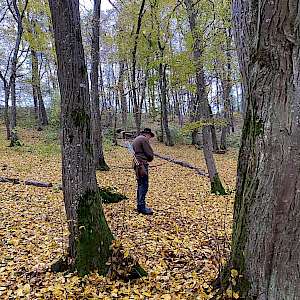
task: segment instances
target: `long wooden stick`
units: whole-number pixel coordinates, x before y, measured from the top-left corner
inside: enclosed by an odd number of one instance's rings
[[[193,170],[196,171],[197,174],[201,176],[209,177],[208,173],[189,163],[184,161],[178,160],[168,156],[164,156],[158,153],[154,153],[154,157],[155,156],[159,158],[167,161]],[[120,144],[119,146],[123,147],[128,149],[128,147],[124,145]]]
[[[160,154],[156,153],[154,153],[154,157],[155,156],[159,158],[167,161],[190,169],[195,170],[198,175],[208,177],[208,174],[204,171],[193,165],[187,162],[179,160],[173,158],[168,156],[164,156]]]

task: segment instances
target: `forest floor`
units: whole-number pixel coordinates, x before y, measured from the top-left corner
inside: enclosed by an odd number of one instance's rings
[[[210,299],[208,283],[215,277],[228,254],[230,241],[234,193],[224,196],[211,195],[208,178],[199,176],[193,171],[156,158],[150,171],[150,188],[147,202],[154,210],[154,216],[145,216],[135,213],[135,192],[136,184],[134,174],[130,168],[132,159],[126,149],[119,147],[109,147],[106,152],[107,162],[112,169],[108,172],[96,172],[100,186],[113,186],[120,192],[128,196],[128,200],[104,206],[105,214],[116,238],[120,239],[127,252],[136,257],[148,273],[148,277],[130,282],[116,281],[94,274],[81,278],[74,274],[51,273],[48,267],[65,253],[67,245],[67,229],[62,194],[57,188],[41,188],[20,184],[0,183],[0,299],[200,299]],[[28,130],[19,131],[24,146],[16,148],[9,148],[4,136],[4,128],[0,127],[0,176],[16,177],[22,180],[30,179],[59,184],[61,180],[61,162],[58,145],[47,140],[44,133]],[[155,142],[153,146],[156,152],[189,162],[205,170],[205,164],[202,152],[191,146],[177,146],[170,148]],[[226,155],[215,155],[221,179],[228,190],[233,191],[235,186],[237,151],[232,149]]]

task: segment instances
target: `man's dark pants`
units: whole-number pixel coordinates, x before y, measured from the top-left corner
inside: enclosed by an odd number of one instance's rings
[[[148,169],[148,165],[145,165],[146,171],[147,171],[147,175],[142,177],[139,177],[137,180],[138,185],[137,190],[137,210],[140,211],[144,211],[146,208],[146,195],[148,191],[149,182]]]

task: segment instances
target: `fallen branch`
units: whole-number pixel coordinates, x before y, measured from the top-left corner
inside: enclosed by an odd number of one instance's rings
[[[25,180],[24,183],[26,185],[31,185],[39,187],[51,187],[53,186],[52,183],[48,183],[32,180]],[[0,182],[4,183],[8,183],[19,184],[22,182],[19,178],[12,178],[4,177],[0,177]]]
[[[154,157],[155,156],[159,158],[167,161],[193,170],[196,171],[197,174],[201,176],[209,177],[209,175],[204,171],[191,164],[187,162],[175,159],[168,156],[164,156],[158,153],[154,153]],[[119,146],[129,149],[124,145],[120,144]]]
[[[99,187],[99,189],[100,195],[103,201],[103,203],[115,203],[128,199],[127,196],[117,192],[115,188],[109,187],[108,188],[104,187]],[[0,182],[4,183],[8,183],[19,184],[23,182],[26,185],[30,185],[38,187],[47,188],[53,187],[53,184],[51,183],[42,182],[34,180],[30,180],[30,179],[22,181],[21,180],[17,178],[13,178],[3,177],[0,176]],[[62,185],[60,184],[56,187],[60,190],[62,190]]]
[[[21,181],[17,178],[16,178],[0,177],[0,182],[6,183],[9,182],[7,183],[19,184],[20,182]]]
[[[154,157],[155,156],[159,158],[170,162],[190,169],[195,170],[197,174],[201,176],[205,176],[208,177],[208,174],[204,171],[191,164],[187,162],[175,159],[168,156],[164,156],[160,154],[156,153],[154,153]]]
[[[41,182],[32,180],[26,180],[24,181],[25,185],[31,185],[39,187],[46,187],[46,188],[54,186],[52,184],[52,183]]]

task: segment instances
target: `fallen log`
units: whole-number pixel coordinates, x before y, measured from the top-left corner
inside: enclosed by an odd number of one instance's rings
[[[128,199],[128,197],[116,191],[115,188],[111,187],[99,187],[99,189],[100,195],[104,204],[115,203]],[[38,187],[47,188],[53,187],[53,184],[51,183],[42,182],[34,180],[31,180],[27,179],[29,180],[24,180],[24,184],[26,185],[30,185]],[[14,178],[0,177],[0,182],[5,183],[16,183],[20,184],[21,182],[18,178]],[[62,190],[62,185],[60,184],[56,187],[60,190]]]
[[[51,187],[53,186],[52,183],[40,182],[41,181],[29,180],[30,179],[24,181],[25,186],[26,185],[32,185],[38,187]],[[22,182],[19,178],[13,178],[3,177],[1,176],[0,178],[0,182],[4,183],[8,183],[19,184]]]
[[[32,185],[38,187],[43,187],[48,188],[53,186],[53,184],[51,183],[41,182],[33,180],[25,180],[24,183],[26,185]]]
[[[0,182],[8,183],[19,184],[20,182],[21,181],[17,178],[16,178],[0,177]]]
[[[154,157],[155,156],[159,158],[167,161],[181,166],[184,167],[194,170],[197,174],[201,176],[205,176],[208,177],[208,174],[204,171],[189,163],[184,161],[178,160],[168,156],[164,156],[160,154],[156,153],[154,153]]]

